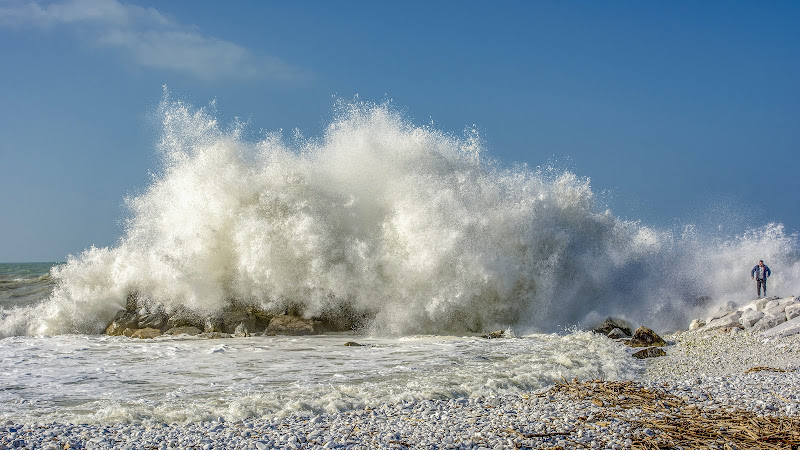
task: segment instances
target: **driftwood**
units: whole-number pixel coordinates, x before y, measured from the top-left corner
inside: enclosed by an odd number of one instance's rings
[[[775,368],[765,367],[761,366],[759,367],[754,367],[744,372],[747,373],[762,371],[784,372],[790,372],[795,371],[790,369],[790,370]]]
[[[800,447],[800,418],[780,416],[760,416],[750,411],[703,408],[690,404],[665,390],[644,388],[631,381],[627,382],[592,381],[580,382],[566,381],[556,384],[550,392],[563,394],[575,399],[590,400],[596,405],[608,408],[602,412],[600,418],[606,417],[631,423],[635,429],[631,434],[632,448],[649,449],[682,448],[686,449],[729,448],[792,449]],[[623,415],[621,409],[638,408],[642,413],[636,415],[640,419],[632,419]],[[644,429],[650,429],[652,433],[644,433]],[[756,368],[752,370],[771,370]]]

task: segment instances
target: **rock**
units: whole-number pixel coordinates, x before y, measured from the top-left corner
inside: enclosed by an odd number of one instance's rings
[[[623,331],[618,328],[615,328],[606,336],[612,339],[618,339],[631,337]]]
[[[219,322],[220,331],[236,334],[236,329],[241,325],[248,330],[249,333],[260,333],[266,330],[273,316],[250,306],[237,305],[235,304],[222,313]]]
[[[759,311],[763,311],[765,307],[765,306],[770,300],[767,298],[761,298],[757,300],[756,300],[750,304],[755,310]]]
[[[204,322],[204,326],[203,331],[205,333],[223,333],[223,324],[221,319],[213,317],[207,317]]]
[[[706,323],[705,320],[701,319],[695,319],[693,320],[692,320],[689,326],[689,330],[695,330],[704,327]]]
[[[660,348],[654,347],[650,347],[637,351],[631,355],[639,359],[643,359],[647,358],[656,357],[666,356],[666,352]]]
[[[243,322],[242,321],[235,329],[233,335],[235,337],[249,337],[250,335],[247,328]]]
[[[739,326],[740,324],[739,320],[742,314],[737,311],[729,312],[727,315],[709,320],[704,328],[706,330],[715,330],[721,328],[729,328],[735,326]]]
[[[755,309],[748,309],[742,313],[739,319],[740,324],[746,329],[752,328],[756,323],[764,317],[764,313]]]
[[[143,328],[135,331],[131,336],[132,338],[149,339],[157,337],[162,334],[160,330],[153,328]]]
[[[203,331],[196,327],[192,326],[183,326],[181,327],[173,327],[167,330],[164,334],[171,335],[178,335],[182,334],[193,335],[199,335]]]
[[[144,310],[140,310],[138,324],[137,328],[144,329],[142,328],[164,329],[167,327],[167,323],[168,317],[162,312],[151,312]]]
[[[313,320],[291,315],[274,316],[270,321],[266,331],[267,334],[300,335],[320,334]]]
[[[627,335],[631,335],[631,330],[630,326],[628,322],[622,319],[607,317],[603,322],[592,330],[596,333],[607,335],[612,332],[615,328],[620,330]]]
[[[205,325],[205,321],[200,317],[193,313],[186,311],[179,311],[169,315],[167,322],[167,329],[187,327],[194,327],[202,330]]]
[[[708,324],[716,319],[727,317],[738,312],[738,305],[731,301],[729,301],[724,304],[718,307],[713,314],[706,319],[706,323]]]
[[[487,339],[503,338],[507,336],[504,330],[497,330],[499,331],[494,331],[483,335],[480,337]]]
[[[115,336],[124,335],[126,329],[134,330],[139,328],[138,325],[139,318],[137,313],[125,310],[121,310],[117,314],[108,326],[104,332],[108,335]]]
[[[785,308],[785,312],[787,320],[788,321],[800,316],[800,303],[795,303],[789,305]]]
[[[786,317],[785,313],[781,311],[779,315],[775,314],[769,314],[765,313],[764,317],[759,320],[758,322],[753,325],[750,331],[755,332],[762,332],[781,324],[786,321]]]
[[[624,344],[633,347],[648,347],[652,346],[659,347],[665,346],[668,344],[652,330],[641,325],[634,333],[631,339]]]
[[[354,346],[359,347],[363,346],[363,345],[356,342],[350,341],[347,342],[343,345],[346,346]]]
[[[230,334],[219,332],[204,332],[200,334],[197,336],[211,339],[230,338],[231,336]]]

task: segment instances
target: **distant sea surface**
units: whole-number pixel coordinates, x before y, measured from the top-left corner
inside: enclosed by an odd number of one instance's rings
[[[49,297],[53,290],[54,283],[50,275],[50,269],[60,263],[46,262],[38,262],[34,263],[0,263],[0,309],[6,309],[16,306],[27,306],[40,302]]]

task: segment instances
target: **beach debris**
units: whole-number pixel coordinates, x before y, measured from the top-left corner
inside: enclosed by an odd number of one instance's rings
[[[794,448],[800,444],[800,418],[796,417],[759,415],[754,412],[737,409],[731,411],[723,408],[705,408],[699,405],[691,404],[664,389],[646,388],[634,382],[590,381],[579,382],[574,380],[557,383],[546,395],[564,395],[572,399],[586,400],[603,409],[595,418],[627,422],[633,427],[631,435],[631,448],[653,449],[666,448],[762,448],[767,449]],[[627,410],[641,411],[637,418],[624,415]]]
[[[643,326],[640,326],[633,334],[630,340],[625,341],[625,344],[632,347],[652,347],[650,346],[659,347],[666,346],[667,344],[662,338],[651,329]]]
[[[638,351],[632,354],[632,356],[641,359],[656,357],[666,356],[667,354],[665,351],[657,347],[649,347]]]
[[[791,369],[784,369],[761,366],[757,366],[759,367],[753,367],[745,371],[745,373],[759,372],[761,371],[782,372],[780,373],[787,372],[792,372],[795,370]]]

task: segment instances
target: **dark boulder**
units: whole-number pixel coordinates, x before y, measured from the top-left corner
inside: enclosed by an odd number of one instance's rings
[[[625,342],[628,345],[632,347],[662,347],[668,344],[658,335],[652,330],[641,325],[634,333],[631,339]]]
[[[622,319],[607,317],[602,323],[597,326],[592,330],[596,333],[602,334],[607,336],[610,333],[615,329],[618,329],[630,337],[632,331],[628,322]]]

